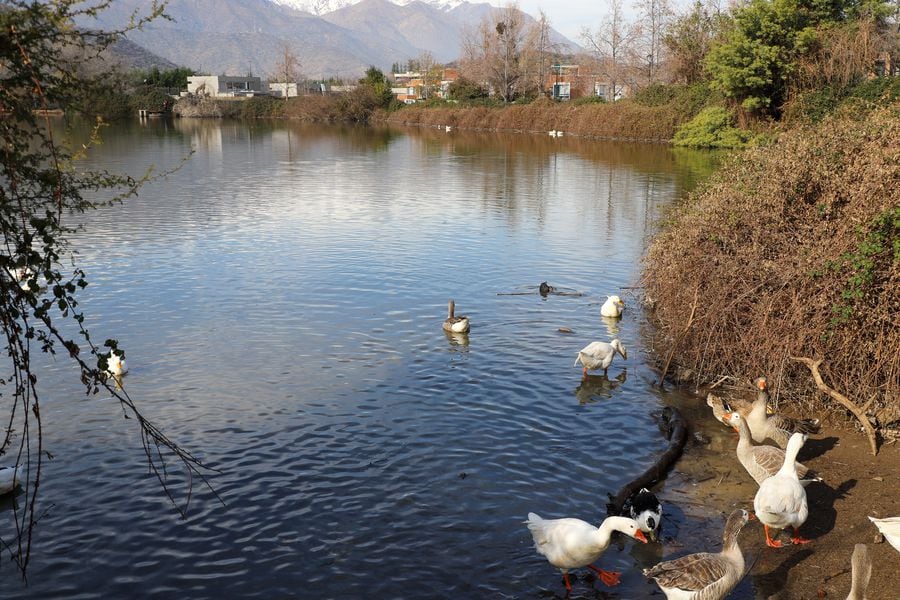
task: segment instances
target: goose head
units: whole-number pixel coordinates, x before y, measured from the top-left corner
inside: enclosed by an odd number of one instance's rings
[[[624,358],[622,359],[627,359],[627,351],[618,339],[615,339],[610,342],[610,345]]]

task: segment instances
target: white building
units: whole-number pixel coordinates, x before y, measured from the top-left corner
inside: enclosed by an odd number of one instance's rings
[[[188,76],[188,92],[192,94],[218,97],[249,96],[264,94],[261,79],[257,77],[249,77],[223,76]]]

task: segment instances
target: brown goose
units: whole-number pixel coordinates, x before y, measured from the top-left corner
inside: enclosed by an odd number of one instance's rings
[[[711,408],[715,418],[724,424],[737,430],[732,424],[726,422],[724,418],[725,414],[731,412],[737,412],[745,419],[753,406],[745,400],[737,399],[726,400],[709,392],[706,399],[707,405]]]
[[[755,481],[760,485],[766,479],[776,474],[784,463],[785,452],[778,448],[768,445],[755,446],[752,442],[749,427],[739,413],[726,413],[723,421],[737,429],[739,433],[739,439],[736,450],[737,456],[740,462]],[[801,485],[807,486],[811,481],[823,481],[820,477],[815,476],[808,468],[799,462],[795,462],[795,466]]]
[[[739,509],[732,512],[728,518],[724,530],[722,551],[718,553],[698,553],[684,556],[674,560],[663,562],[644,570],[644,575],[655,580],[669,600],[721,600],[732,590],[743,576],[745,561],[738,543],[739,533],[750,517],[747,511]]]
[[[448,318],[443,323],[443,330],[453,333],[465,333],[469,331],[469,319],[465,316],[458,317],[454,315],[455,305],[454,301],[451,298],[448,303]]]
[[[772,439],[780,448],[785,448],[792,433],[797,432],[807,434],[819,432],[819,419],[795,419],[776,414],[767,415],[767,405],[769,396],[767,388],[767,381],[765,377],[759,377],[753,382],[757,388],[757,396],[752,405],[751,411],[745,418],[750,429],[753,441],[760,443],[767,439]]]

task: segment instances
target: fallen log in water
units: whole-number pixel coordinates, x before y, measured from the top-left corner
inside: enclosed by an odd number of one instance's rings
[[[663,410],[660,420],[660,427],[669,441],[669,446],[656,462],[635,479],[621,488],[615,496],[608,494],[610,501],[607,505],[607,512],[609,516],[620,515],[626,499],[642,488],[648,487],[653,483],[662,479],[680,455],[686,443],[688,435],[687,425],[677,408],[667,406]]]

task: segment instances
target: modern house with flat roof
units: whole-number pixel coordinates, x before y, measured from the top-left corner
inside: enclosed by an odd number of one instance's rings
[[[261,78],[249,76],[244,77],[238,76],[210,75],[202,76],[188,76],[188,93],[196,95],[203,95],[217,97],[251,96],[265,93],[262,86]]]

